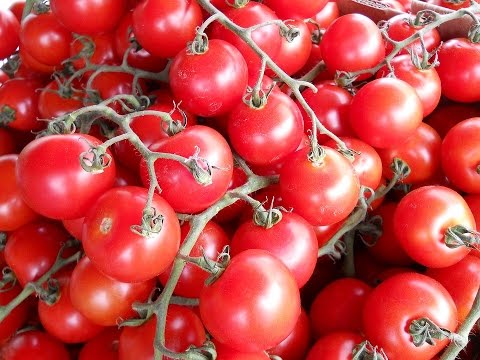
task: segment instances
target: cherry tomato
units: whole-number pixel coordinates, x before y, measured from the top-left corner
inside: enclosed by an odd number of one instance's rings
[[[441,103],[434,111],[432,114],[427,117],[424,121],[434,128],[440,136],[443,139],[449,130],[455,125],[461,121],[471,118],[480,116],[480,109],[472,104],[448,103]]]
[[[83,345],[78,356],[78,360],[118,360],[119,358],[118,349],[119,339],[121,331],[115,327],[111,327],[106,329]]]
[[[69,233],[71,235],[76,239],[81,241],[83,229],[84,219],[84,217],[81,217],[81,218],[65,220],[62,220],[62,223],[65,228]]]
[[[114,46],[114,33],[108,33],[106,34],[100,34],[87,39],[80,37],[78,37],[71,42],[70,47],[70,56],[73,57],[80,55],[83,50],[86,53],[91,64],[102,65],[115,65],[120,63],[121,57],[117,56]],[[83,56],[73,61],[73,64],[76,69],[83,69],[86,65],[86,61],[82,52]]]
[[[314,360],[318,359],[327,360],[351,360],[353,356],[353,349],[364,340],[362,336],[355,332],[341,331],[333,332],[318,339],[310,349],[305,360]]]
[[[4,128],[0,128],[0,156],[6,155],[9,154],[14,154],[16,151],[16,146],[14,137],[12,133],[8,130]]]
[[[3,343],[15,334],[16,331],[26,322],[28,315],[29,306],[27,301],[24,301],[12,310],[0,323],[0,349],[1,349]],[[8,283],[4,288],[0,289],[0,307],[8,304],[19,295],[23,288],[17,284],[13,285]],[[2,350],[0,350],[0,357],[3,359],[2,354]]]
[[[59,68],[58,66],[43,64],[37,60],[26,51],[21,43],[19,50],[19,55],[21,62],[21,67],[22,65],[29,70],[21,70],[16,72],[16,77],[19,78],[28,71],[29,73],[23,77],[28,78],[36,78],[41,77],[45,78],[50,75]]]
[[[217,360],[269,360],[270,358],[268,354],[264,351],[252,352],[245,352],[236,350],[223,344],[218,342],[219,341],[214,341],[215,347],[217,354]]]
[[[0,12],[0,37],[2,40],[0,46],[0,59],[4,59],[8,57],[13,54],[19,45],[19,40],[20,26],[19,22],[13,13],[9,10],[5,10],[1,9]]]
[[[21,332],[14,337],[4,346],[0,348],[0,358],[8,360],[22,360],[31,359],[33,353],[36,360],[70,360],[71,358],[64,344],[45,332],[36,330],[31,330],[29,331]]]
[[[9,8],[9,9],[15,16],[19,22],[20,23],[22,19],[23,12],[26,2],[26,0],[19,0],[21,1],[16,1],[11,4]]]
[[[248,209],[248,204],[242,200],[238,200],[233,204],[223,209],[215,215],[214,220],[222,224],[233,220],[239,217],[242,213]],[[231,181],[229,185],[228,190],[232,190],[246,183],[247,181],[247,176],[243,170],[238,167],[234,167]]]
[[[264,0],[264,4],[268,6],[273,10],[274,10],[278,17],[282,19],[293,19],[291,18],[303,19],[311,17],[323,9],[327,2],[327,0],[302,0],[293,2],[286,0]]]
[[[59,92],[59,83],[55,80],[54,80],[41,90],[38,102],[38,109],[40,117],[44,119],[51,119],[56,118],[81,108],[83,105],[82,99],[84,94],[78,89],[75,91],[69,89],[63,92]],[[82,85],[78,83],[72,86],[78,85]]]

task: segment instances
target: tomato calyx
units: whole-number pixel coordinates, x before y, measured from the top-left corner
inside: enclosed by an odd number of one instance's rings
[[[354,348],[352,354],[352,360],[388,360],[387,356],[382,349],[378,349],[378,347],[373,345],[367,340],[361,343]]]
[[[9,291],[16,285],[17,281],[15,274],[11,268],[7,266],[2,269],[2,277],[0,281],[0,293]],[[11,285],[9,286],[7,288],[7,285]]]
[[[60,296],[60,284],[58,280],[54,278],[51,278],[47,281],[46,286],[33,285],[35,291],[40,301],[44,302],[50,306],[55,304],[59,300]]]
[[[480,24],[476,23],[470,28],[470,29],[467,36],[469,40],[473,43],[479,43],[480,41]]]
[[[422,318],[413,320],[409,326],[409,332],[411,335],[413,344],[417,347],[427,344],[433,346],[436,344],[436,340],[440,340],[449,339],[460,345],[460,347],[462,343],[464,347],[467,344],[468,340],[461,336],[446,329],[441,328],[428,318]]]
[[[398,181],[402,181],[406,178],[407,178],[411,171],[411,170],[407,163],[403,160],[399,158],[395,157],[392,162],[390,166],[390,168],[397,179]]]
[[[298,28],[294,26],[288,25],[287,21],[285,21],[286,28],[282,27],[280,28],[280,32],[281,36],[285,38],[288,42],[293,42],[295,38],[299,36],[300,35],[300,31]]]
[[[273,208],[273,199],[270,207],[268,210],[261,206],[254,210],[253,220],[256,225],[268,229],[272,227],[282,220],[282,213],[281,209],[286,210],[282,208]]]
[[[66,60],[68,62],[73,62],[77,60],[84,59],[87,65],[95,52],[95,44],[91,37],[83,35],[74,35],[74,39],[72,43],[79,42],[81,43],[82,47],[82,49],[75,55]]]
[[[310,135],[310,150],[307,157],[310,162],[315,166],[321,166],[326,156],[326,153],[324,149],[321,145],[319,145],[314,135]]]
[[[203,256],[195,257],[187,256],[180,254],[176,256],[185,261],[193,264],[199,267],[211,275],[206,279],[205,284],[207,286],[213,284],[222,274],[226,269],[231,260],[230,253],[230,248],[228,245],[223,248],[221,253],[220,253],[215,261],[211,259],[202,251]]]
[[[80,154],[80,164],[83,169],[87,172],[96,174],[103,173],[104,169],[110,166],[112,162],[112,159],[111,155],[107,153],[105,148],[100,146],[96,147],[96,146],[91,145],[89,150]]]
[[[480,233],[476,231],[467,228],[461,225],[457,225],[450,227],[446,230],[444,240],[447,247],[454,249],[459,247],[464,246],[471,248],[477,248],[480,243]]]
[[[156,234],[160,233],[163,227],[164,221],[164,217],[162,214],[158,214],[157,209],[153,207],[146,207],[143,212],[142,216],[141,225],[132,225],[130,229],[133,232],[141,236],[145,237],[149,237]]]
[[[50,7],[47,1],[35,1],[32,8],[32,12],[37,15],[46,13],[50,11]]]
[[[230,6],[237,9],[245,7],[250,1],[251,0],[235,0],[232,2],[228,0],[226,0],[226,3]]]
[[[12,122],[16,119],[16,110],[15,110],[11,107],[7,105],[5,105],[1,108],[0,113],[0,126],[5,126]]]

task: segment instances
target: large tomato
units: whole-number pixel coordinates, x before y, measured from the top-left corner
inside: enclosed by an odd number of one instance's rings
[[[110,166],[106,167],[103,172],[87,172],[82,168],[79,158],[82,154],[90,150],[90,146],[96,146],[102,144],[99,140],[89,135],[75,134],[69,135],[54,135],[42,137],[31,142],[20,153],[16,170],[17,182],[24,201],[34,210],[44,216],[56,219],[74,219],[84,216],[99,195],[112,186],[115,179],[115,164],[112,159]],[[90,155],[86,153],[87,158],[92,159]]]

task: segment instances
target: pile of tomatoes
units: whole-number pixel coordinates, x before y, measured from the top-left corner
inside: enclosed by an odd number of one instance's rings
[[[384,3],[400,14],[378,24],[362,14],[341,14],[336,1],[316,0],[68,0],[28,1],[0,12],[0,58],[5,60],[0,76],[0,266],[4,269],[0,287],[0,360],[46,359],[53,360],[146,360],[161,358],[237,360],[258,360],[279,357],[285,360],[407,359],[411,360],[454,359],[458,347],[462,359],[477,359],[480,353],[474,323],[479,320],[480,236],[475,227],[480,220],[480,90],[478,24],[463,38],[443,39],[435,26],[441,17],[411,15],[409,0],[390,0]]]

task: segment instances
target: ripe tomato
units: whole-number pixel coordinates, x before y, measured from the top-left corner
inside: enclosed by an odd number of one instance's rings
[[[245,352],[236,350],[221,343],[217,341],[214,341],[215,347],[217,354],[217,359],[220,360],[269,360],[270,358],[268,354],[264,351],[252,352]]]
[[[227,130],[232,146],[237,153],[248,162],[257,165],[266,165],[281,161],[288,155],[294,152],[300,144],[303,134],[303,124],[302,115],[297,106],[290,97],[279,91],[274,91],[269,96],[265,105],[258,107],[253,106],[240,102],[233,109],[229,116]]]
[[[233,236],[230,248],[233,257],[248,249],[262,249],[268,251],[282,261],[292,273],[300,289],[306,283],[313,273],[317,261],[318,245],[315,233],[313,227],[305,220],[300,216],[294,213],[282,212],[282,219],[270,228],[257,224],[252,220],[247,221],[240,225]]]
[[[4,59],[8,57],[14,53],[17,48],[19,44],[19,38],[20,26],[19,22],[11,11],[2,9],[0,12],[0,36],[2,40],[0,46],[0,59]]]
[[[445,233],[448,228],[457,225],[461,225],[469,229],[475,230],[475,220],[465,200],[457,192],[442,186],[425,186],[414,190],[406,195],[399,203],[394,215],[394,232],[405,251],[411,258],[424,266],[438,268],[450,266],[458,262],[468,254],[470,249],[463,245],[452,249],[445,244]]]
[[[59,69],[53,65],[49,65],[41,63],[28,53],[24,48],[22,44],[20,44],[19,52],[19,56],[21,61],[21,66],[23,65],[30,73],[23,77],[28,78],[33,78],[40,77],[39,73],[44,78],[50,75],[55,71]],[[18,78],[25,74],[25,70],[22,71],[17,71],[16,76]],[[34,75],[30,74],[33,73]]]
[[[35,357],[35,360],[70,360],[71,358],[64,344],[45,332],[36,330],[29,330],[18,334],[14,337],[4,346],[0,348],[0,358],[8,360],[22,360],[31,359],[33,353]]]
[[[170,87],[176,99],[180,101],[184,109],[197,115],[209,117],[225,114],[230,111],[241,101],[247,86],[248,76],[248,69],[246,63],[241,54],[234,46],[225,41],[214,39],[208,41],[208,49],[202,54],[192,54],[188,47],[181,50],[174,58],[169,71]]]
[[[137,5],[133,12],[133,30],[135,37],[143,48],[153,55],[162,58],[169,58],[173,57],[185,47],[189,41],[194,40],[196,28],[202,24],[202,15],[201,8],[195,0],[168,0],[164,1],[146,0]]]
[[[187,307],[176,305],[169,305],[167,315],[165,334],[165,346],[170,350],[178,352],[186,351],[191,345],[196,346],[201,346],[206,340],[206,335],[205,330],[200,319],[194,311]],[[154,316],[142,325],[137,327],[124,327],[120,335],[119,350],[119,360],[153,359],[154,350],[153,345],[156,327],[156,317]],[[167,356],[162,359],[169,359]]]
[[[82,234],[83,230],[84,217],[79,218],[67,220],[62,220],[62,223],[65,228],[69,233],[71,235],[76,239],[80,241],[81,241]]]
[[[200,234],[194,246],[190,252],[189,256],[194,257],[206,256],[208,259],[216,260],[219,254],[222,252],[223,248],[229,244],[229,240],[228,236],[222,228],[213,221],[209,221]],[[193,264],[187,263],[184,268],[180,277],[175,287],[174,293],[180,296],[191,298],[198,298],[204,286],[209,274],[200,268]],[[181,241],[183,242],[187,236],[190,230],[190,224],[187,222],[181,226]],[[170,276],[171,266],[166,271],[159,275],[160,282],[165,286]]]
[[[12,310],[0,323],[0,349],[4,343],[11,337],[12,337],[19,328],[26,322],[28,315],[29,305],[27,301],[24,301]],[[6,305],[19,295],[23,288],[17,284],[13,285],[8,283],[4,288],[0,289],[0,306]],[[2,351],[0,350],[0,354],[0,358],[4,359],[2,356]]]
[[[215,215],[214,220],[222,224],[227,223],[235,219],[239,218],[241,214],[245,212],[250,206],[243,200],[238,200],[233,204],[223,209]],[[228,190],[232,190],[246,183],[247,181],[247,176],[243,170],[238,167],[234,167],[231,181],[229,185]]]
[[[327,360],[351,360],[353,355],[352,354],[354,348],[364,340],[362,336],[355,332],[339,331],[337,332],[333,332],[318,339],[310,349],[305,360],[314,360],[318,359]]]
[[[305,19],[313,16],[317,13],[323,9],[327,2],[327,0],[302,0],[293,2],[286,0],[264,0],[264,4],[268,6],[273,10],[274,10],[278,17],[282,19]]]
[[[115,164],[113,160],[101,173],[87,172],[81,167],[79,157],[90,149],[89,143],[95,146],[102,144],[99,140],[91,136],[82,134],[73,134],[69,135],[53,135],[40,138],[33,141],[26,146],[19,155],[16,172],[18,185],[23,198],[32,209],[42,215],[55,219],[74,219],[84,216],[99,195],[111,187],[115,179]]]
[[[409,137],[421,123],[423,118],[423,109],[421,101],[413,88],[408,84],[401,80],[393,78],[382,78],[371,81],[359,90],[351,102],[349,115],[350,123],[354,131],[360,139],[372,146],[378,148],[389,148],[399,145]]]
[[[289,270],[283,263],[268,252],[263,250],[252,249],[244,251],[233,258],[225,270],[213,284],[206,286],[201,293],[199,307],[202,320],[206,328],[213,337],[220,342],[237,350],[250,352],[254,352],[268,349],[278,344],[289,335],[294,328],[301,311],[299,291],[295,280]]]
[[[16,152],[16,147],[14,135],[8,130],[4,128],[0,128],[0,156],[17,153]],[[7,174],[6,173],[2,171],[3,174]]]
[[[72,95],[68,93],[64,94],[59,94],[59,85],[57,81],[53,79],[40,93],[38,104],[38,108],[39,114],[42,119],[51,119],[56,118],[76,110],[83,106],[82,97],[83,99],[83,93],[76,93],[72,91]],[[79,82],[78,85],[82,86]]]
[[[455,125],[461,121],[474,117],[480,116],[480,109],[474,104],[448,103],[441,103],[432,114],[427,117],[424,121],[434,128],[440,136],[443,139],[449,130]]]
[[[0,120],[0,124],[5,125],[18,130],[26,131],[39,130],[44,127],[44,123],[37,121],[38,113],[38,102],[39,94],[36,90],[40,85],[37,81],[25,79],[11,79],[3,84],[0,88],[0,110],[7,118]]]
[[[126,320],[135,316],[138,314],[131,308],[134,301],[142,302],[146,301],[153,290],[155,286],[155,280],[135,283],[125,283],[106,276],[99,271],[87,257],[84,257],[76,266],[72,274],[70,282],[70,296],[72,304],[81,314],[94,323],[103,326],[114,326],[118,324],[119,320]]]
[[[61,23],[69,30],[78,34],[95,35],[112,31],[116,27],[126,10],[126,0],[51,0],[50,5],[52,11]]]
[[[478,146],[478,142],[480,138],[480,116],[462,121],[450,129],[446,135],[441,146],[441,161],[443,171],[454,186],[468,193],[480,194],[480,169],[479,165],[480,161],[480,150]]]
[[[26,0],[20,0],[14,2],[10,5],[9,9],[15,16],[19,22],[21,22],[24,8],[26,3]]]
[[[88,48],[92,47],[89,51],[89,60],[91,64],[102,65],[115,65],[120,63],[121,57],[117,56],[114,46],[114,33],[107,33],[94,36],[89,39],[90,43],[87,45],[79,38],[74,39],[70,45],[70,56],[74,57],[80,54],[80,52],[85,51],[85,45]],[[81,57],[73,61],[73,64],[76,69],[83,69],[86,65],[86,61],[84,57]]]
[[[175,154],[189,158],[195,155],[197,150],[199,166],[204,166],[204,159],[212,167],[211,184],[202,185],[197,182],[188,168],[177,161],[165,159],[157,159],[154,165],[158,182],[162,190],[162,195],[176,212],[187,213],[197,213],[204,210],[217,201],[224,195],[232,178],[233,166],[233,156],[226,140],[216,131],[208,127],[200,125],[195,125],[186,129],[174,136],[157,142],[150,146],[150,150]],[[143,184],[148,187],[150,181],[144,159],[140,166],[140,173]]]
[[[428,318],[441,328],[451,331],[455,331],[458,325],[456,307],[450,295],[441,284],[425,275],[414,273],[403,273],[388,278],[371,292],[366,301],[363,311],[363,328],[367,339],[372,343],[383,349],[389,360],[411,359],[420,360],[428,360],[443,349],[448,343],[449,339],[435,340],[435,345],[424,344],[418,347],[414,345],[409,329],[412,321],[422,318]]]
[[[111,327],[106,329],[83,345],[83,346],[78,355],[78,360],[119,360],[118,347],[120,334],[120,330],[116,327]]]
[[[302,149],[289,156],[280,172],[280,186],[283,199],[285,205],[293,208],[293,211],[303,217],[313,225],[330,225],[345,219],[356,206],[360,187],[359,181],[350,162],[338,152],[328,147],[323,147],[326,155],[320,164],[315,164],[308,159],[309,148]]]
[[[155,210],[155,215],[163,217],[150,220],[162,225],[160,231],[143,236],[131,230],[132,226],[141,224],[143,211],[147,200],[147,190],[140,187],[126,186],[111,189],[103,194],[91,207],[85,219],[83,230],[82,241],[85,252],[95,266],[104,274],[122,282],[141,282],[151,279],[164,271],[172,262],[179,248],[180,240],[180,227],[175,213],[169,204],[161,196],[154,194],[152,206]]]

